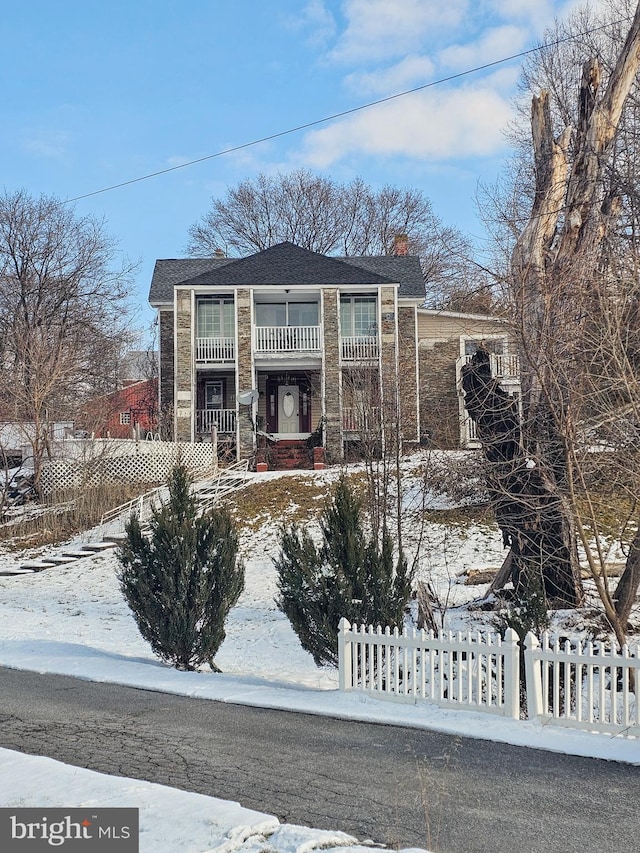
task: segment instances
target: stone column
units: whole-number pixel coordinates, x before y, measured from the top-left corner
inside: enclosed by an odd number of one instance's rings
[[[175,407],[176,441],[193,441],[194,417],[193,403],[195,396],[194,381],[195,383],[193,325],[194,296],[192,291],[176,289],[175,294],[175,352],[176,356],[175,371]]]
[[[339,295],[337,289],[324,289],[322,293],[323,311],[323,330],[324,346],[323,350],[324,370],[324,402],[323,411],[325,419],[325,445],[329,462],[341,459],[343,455],[341,413],[341,387],[339,311]]]
[[[398,351],[400,402],[400,415],[403,442],[417,443],[419,439],[419,414],[417,316],[416,309],[412,306],[398,307],[398,338],[399,344]]]
[[[252,328],[252,291],[248,289],[237,289],[236,294],[237,350],[236,359],[236,400],[238,392],[256,388],[253,361]],[[250,406],[238,405],[237,435],[238,459],[245,459],[252,456],[255,448],[255,434],[252,419],[255,415]]]
[[[390,450],[389,442],[395,443],[399,436],[398,432],[400,417],[399,404],[397,333],[397,315],[396,289],[391,287],[381,287],[380,292],[380,348],[381,384],[383,441]]]
[[[460,409],[459,396],[456,386],[456,361],[460,354],[460,343],[458,338],[436,343],[431,348],[421,347],[419,353],[421,406],[420,411],[420,431],[430,442],[433,447],[443,449],[454,449],[460,447]]]
[[[159,368],[160,372],[159,381],[159,423],[162,437],[166,439],[174,439],[175,381],[174,348],[174,315],[173,310],[159,310]]]

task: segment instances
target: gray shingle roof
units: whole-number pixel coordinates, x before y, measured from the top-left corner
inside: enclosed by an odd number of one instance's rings
[[[284,242],[245,258],[181,259],[157,260],[154,271],[149,298],[154,305],[173,301],[173,290],[176,285],[226,287],[269,285],[293,287],[297,285],[319,285],[332,286],[400,284],[399,296],[424,298],[424,286],[418,257],[411,256],[355,257],[338,258],[315,253],[288,242]]]

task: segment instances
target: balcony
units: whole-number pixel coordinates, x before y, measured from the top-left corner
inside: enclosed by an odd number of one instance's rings
[[[219,435],[230,434],[234,434],[236,429],[236,409],[197,410],[197,434],[202,435],[210,433],[213,427],[216,427]]]
[[[378,338],[375,336],[355,336],[341,338],[341,347],[342,361],[353,363],[369,362],[378,358],[379,352]]]
[[[235,358],[235,342],[233,337],[219,337],[217,338],[196,338],[196,361],[199,363],[220,363],[233,362]]]
[[[498,354],[490,353],[490,363],[492,376],[499,381],[512,382],[520,382],[519,356],[512,354]],[[472,356],[468,355],[459,358],[457,364],[459,374],[463,366],[470,363]]]
[[[321,341],[320,326],[256,326],[254,332],[254,346],[256,354],[269,355],[289,353],[319,353],[321,349]]]

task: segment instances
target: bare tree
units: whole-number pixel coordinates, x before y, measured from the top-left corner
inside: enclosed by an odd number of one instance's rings
[[[431,203],[420,191],[389,186],[375,190],[357,177],[346,185],[302,169],[290,173],[271,176],[262,174],[252,181],[248,179],[229,189],[224,199],[212,199],[212,207],[190,230],[191,240],[186,250],[195,256],[212,257],[218,252],[231,255],[260,251],[282,241],[289,241],[315,252],[347,256],[393,254],[395,237],[401,233],[409,236],[409,253],[420,256],[425,280],[426,297],[431,307],[447,307],[449,298],[461,299],[462,295],[479,291],[478,268],[473,261],[473,248],[470,242],[458,229],[444,226],[433,211]],[[486,307],[489,289],[484,281],[483,298]]]
[[[635,345],[639,297],[635,239],[623,239],[624,205],[633,203],[620,195],[622,184],[612,179],[612,163],[619,161],[618,133],[640,64],[640,4],[630,29],[608,75],[597,58],[584,62],[577,109],[569,114],[547,89],[533,98],[532,125],[535,182],[531,214],[513,249],[510,274],[516,336],[519,342],[522,372],[522,415],[487,372],[487,360],[478,355],[463,379],[468,410],[476,422],[490,467],[490,481],[499,520],[510,550],[512,572],[516,585],[524,577],[542,577],[547,595],[568,604],[578,604],[582,597],[578,558],[578,543],[584,553],[609,622],[620,642],[624,641],[631,601],[635,599],[638,578],[638,537],[632,533],[640,520],[635,502],[638,492],[637,434],[640,399]],[[615,508],[623,525],[631,519],[628,570],[615,595],[609,591],[605,539],[598,503],[612,476],[629,504],[629,515],[622,519],[620,500]],[[555,136],[553,116],[576,117],[575,131],[570,124]]]
[[[33,198],[22,190],[0,196],[0,362],[3,368],[0,383],[0,401],[5,419],[31,424],[25,435],[32,448],[35,482],[39,482],[42,463],[49,450],[50,428],[54,421],[72,417],[82,399],[104,385],[105,376],[116,361],[128,318],[126,312],[126,287],[130,280],[131,266],[112,267],[115,257],[115,244],[106,234],[102,223],[88,217],[77,217],[72,208],[51,197]]]

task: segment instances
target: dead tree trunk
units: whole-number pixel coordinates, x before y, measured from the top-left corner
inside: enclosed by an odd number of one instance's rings
[[[512,550],[512,576],[516,585],[524,572],[541,574],[547,596],[572,607],[580,603],[582,595],[571,500],[567,500],[570,475],[569,449],[575,427],[572,366],[583,346],[585,306],[599,264],[600,250],[618,206],[602,191],[607,152],[616,134],[622,110],[640,64],[640,5],[604,94],[599,97],[600,69],[596,59],[585,63],[580,93],[578,129],[566,128],[558,138],[554,138],[548,92],[532,100],[532,129],[536,183],[532,213],[516,244],[511,261],[511,280],[515,306],[516,332],[520,352],[522,389],[522,421],[518,420],[504,393],[479,361],[470,365],[462,379],[467,410],[477,426],[489,467],[489,486],[505,542]]]

